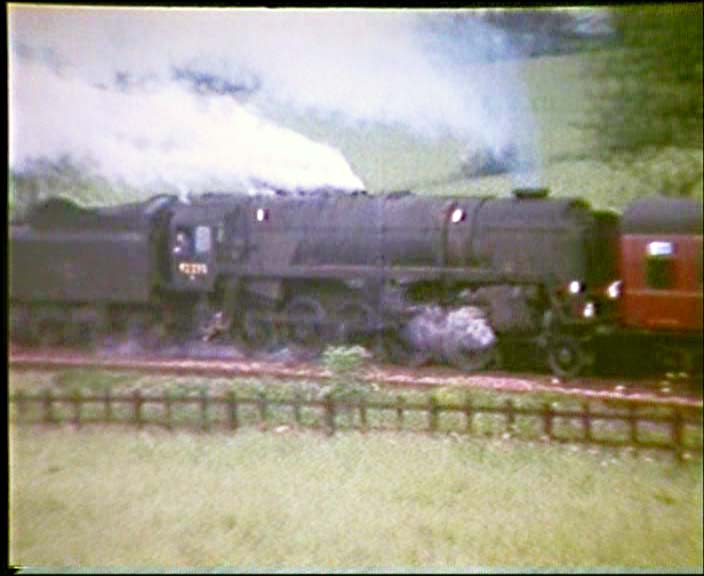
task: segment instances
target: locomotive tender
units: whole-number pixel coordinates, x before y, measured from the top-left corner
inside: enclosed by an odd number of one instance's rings
[[[48,200],[11,225],[10,264],[11,325],[14,339],[52,343],[118,332],[186,336],[195,334],[202,339],[237,336],[256,348],[283,341],[314,348],[325,342],[363,341],[386,351],[394,359],[421,361],[432,357],[471,370],[483,368],[492,360],[497,343],[525,340],[539,344],[556,374],[573,375],[590,362],[590,342],[601,327],[614,321],[613,296],[619,286],[619,241],[618,220],[613,214],[594,211],[580,199],[548,199],[546,189],[516,191],[513,198],[417,196],[406,192],[381,195],[324,193],[311,197],[204,194],[187,203],[170,194],[115,208],[84,209],[65,199]]]

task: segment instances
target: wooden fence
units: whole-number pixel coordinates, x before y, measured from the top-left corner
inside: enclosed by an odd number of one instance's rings
[[[32,395],[17,393],[9,398],[16,408],[14,418],[17,422],[53,424],[70,422],[77,427],[91,423],[119,423],[137,426],[156,425],[167,429],[189,427],[207,431],[218,429],[234,432],[243,426],[254,424],[264,427],[284,424],[304,428],[321,429],[332,436],[338,430],[398,430],[492,435],[498,433],[532,437],[551,441],[672,451],[679,459],[691,451],[701,453],[702,409],[676,405],[655,408],[630,403],[614,409],[594,410],[589,400],[582,401],[578,409],[560,409],[547,402],[537,406],[523,407],[509,399],[495,406],[474,405],[469,398],[462,404],[443,404],[433,396],[422,402],[410,402],[401,396],[383,401],[369,401],[363,397],[356,400],[343,400],[329,395],[320,399],[305,399],[300,395],[284,399],[270,398],[263,394],[252,397],[240,397],[233,391],[214,396],[204,389],[197,395],[175,396],[170,394],[146,395],[137,389],[130,394],[113,394],[108,387],[103,394],[86,394],[80,391],[71,394],[55,395],[50,388]],[[620,433],[597,431],[597,423],[616,423],[621,427]],[[483,430],[475,423],[484,414],[494,418],[493,425]],[[409,426],[410,414],[421,414],[421,421]],[[440,422],[449,414],[455,414],[454,423]],[[570,422],[569,426],[558,429],[557,422]],[[371,416],[383,412],[384,418]]]

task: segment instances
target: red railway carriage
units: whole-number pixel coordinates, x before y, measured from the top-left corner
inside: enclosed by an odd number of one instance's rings
[[[620,306],[621,323],[629,328],[657,331],[661,333],[702,333],[703,298],[702,285],[702,203],[688,199],[672,199],[655,197],[635,201],[623,214],[620,264],[622,283]]]

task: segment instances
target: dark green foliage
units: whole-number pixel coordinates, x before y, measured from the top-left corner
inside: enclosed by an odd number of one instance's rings
[[[372,390],[372,386],[360,378],[364,366],[365,352],[361,346],[327,346],[324,352],[322,360],[323,366],[332,374],[332,383],[324,388],[323,396],[329,395],[339,400],[347,401],[366,397]]]
[[[702,177],[701,161],[703,100],[702,95],[702,3],[669,5],[633,6],[612,9],[612,23],[617,31],[620,41],[618,46],[595,55],[591,68],[593,85],[586,127],[596,134],[595,156],[610,163],[620,164],[639,172],[642,178],[651,180],[659,191],[670,195],[687,196]],[[687,156],[683,151],[698,151]]]
[[[84,206],[98,205],[103,206],[144,199],[150,195],[158,193],[160,190],[141,191],[122,183],[113,183],[102,177],[88,162],[80,163],[67,156],[63,156],[56,160],[41,158],[30,161],[20,170],[10,169],[8,179],[8,205],[10,218],[22,217],[31,206],[57,196],[64,196]]]

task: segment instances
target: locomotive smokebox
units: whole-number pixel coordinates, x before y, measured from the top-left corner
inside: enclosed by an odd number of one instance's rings
[[[549,189],[545,187],[521,187],[513,190],[513,195],[518,199],[539,199],[546,198],[549,194]]]

